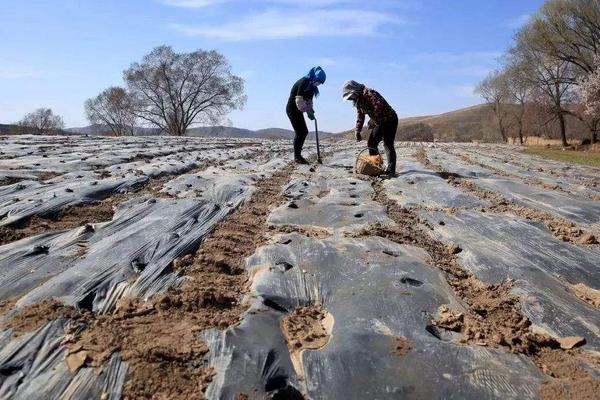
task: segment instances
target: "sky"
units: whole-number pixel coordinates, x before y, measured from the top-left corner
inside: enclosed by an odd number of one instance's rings
[[[88,126],[83,109],[84,101],[110,86],[123,84],[122,71],[159,45],[169,45],[179,52],[216,49],[227,57],[235,74],[244,78],[248,100],[245,107],[230,114],[226,123],[240,128],[257,129],[272,127],[291,128],[284,110],[291,86],[313,66],[320,65],[326,70],[328,78],[315,105],[320,129],[335,132],[352,128],[356,115],[350,103],[341,101],[341,88],[345,80],[353,79],[379,91],[402,117],[436,114],[480,103],[473,91],[476,84],[498,65],[499,59],[512,42],[515,32],[542,5],[543,0],[199,0],[0,0],[0,123],[14,123],[36,108],[49,107],[62,116],[67,127]]]

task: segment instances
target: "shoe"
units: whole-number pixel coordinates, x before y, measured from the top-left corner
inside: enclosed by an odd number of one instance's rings
[[[294,159],[297,164],[309,164],[309,163],[306,159],[301,156],[298,156]]]
[[[384,176],[385,175],[389,177],[395,177],[397,176],[395,171],[393,170],[387,170],[384,172]]]

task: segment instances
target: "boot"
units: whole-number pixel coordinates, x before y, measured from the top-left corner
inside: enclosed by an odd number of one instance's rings
[[[294,158],[294,161],[298,164],[309,164],[309,162],[304,158],[300,155],[296,155]]]

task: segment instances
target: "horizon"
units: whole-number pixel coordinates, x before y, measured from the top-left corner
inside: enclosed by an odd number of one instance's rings
[[[109,86],[123,85],[121,72],[160,44],[170,45],[179,52],[213,48],[226,56],[232,66],[232,71],[246,80],[247,105],[243,110],[234,112],[220,124],[251,130],[270,128],[291,129],[284,108],[291,86],[313,65],[322,65],[329,77],[314,104],[322,131],[337,132],[347,130],[354,125],[355,112],[350,104],[341,100],[341,85],[345,80],[355,79],[381,92],[396,110],[401,118],[439,114],[479,104],[483,101],[472,93],[474,86],[498,65],[498,59],[510,44],[514,33],[541,4],[542,0],[481,2],[466,0],[457,5],[435,0],[422,3],[415,1],[386,1],[365,5],[355,0],[256,0],[243,2],[238,0],[136,0],[123,4],[114,0],[81,4],[72,0],[50,4],[41,0],[22,2],[10,0],[0,5],[0,12],[7,17],[0,30],[3,39],[0,49],[5,56],[0,65],[0,84],[3,88],[0,100],[0,123],[10,124],[19,120],[28,112],[40,107],[49,107],[63,117],[67,128],[89,126],[83,110],[83,102]]]

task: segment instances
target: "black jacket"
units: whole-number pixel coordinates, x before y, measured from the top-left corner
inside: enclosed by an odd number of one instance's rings
[[[310,82],[309,78],[303,77],[296,82],[293,86],[291,90],[286,109],[289,114],[290,112],[297,113],[301,113],[296,106],[295,99],[296,96],[302,96],[306,100],[312,100],[315,94],[315,88]]]

